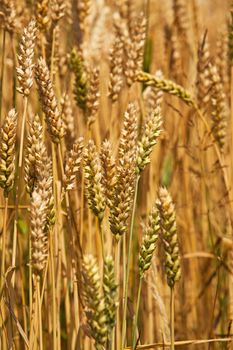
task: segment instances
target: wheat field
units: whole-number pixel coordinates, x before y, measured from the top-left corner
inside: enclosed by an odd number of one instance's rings
[[[60,350],[193,349],[208,350],[233,349],[233,95],[233,2],[225,0],[81,0],[0,0],[0,313],[0,349]]]

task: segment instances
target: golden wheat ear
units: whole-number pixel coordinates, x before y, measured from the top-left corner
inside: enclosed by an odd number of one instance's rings
[[[52,83],[50,76],[50,73],[46,64],[43,58],[40,58],[35,68],[35,76],[38,88],[40,100],[41,101],[42,109],[45,115],[47,124],[48,131],[50,135],[53,142],[58,143],[60,142],[65,133],[64,123],[61,117],[61,114],[58,108],[58,104],[55,95]]]
[[[19,47],[20,49],[18,56],[18,61],[19,65],[16,69],[19,83],[19,87],[17,89],[24,97],[28,96],[30,92],[31,88],[33,84],[33,69],[34,65],[33,63],[35,43],[36,35],[37,31],[36,24],[35,20],[31,20],[26,28],[24,28],[23,33],[21,38],[21,42]]]
[[[77,173],[79,171],[82,158],[82,151],[84,146],[83,141],[83,137],[80,137],[73,145],[73,146],[68,155],[65,167],[65,172],[63,180],[64,190],[67,191],[73,189],[75,186]]]
[[[17,118],[17,114],[15,109],[10,110],[5,119],[3,125],[0,130],[0,185],[4,190],[4,197],[8,197],[9,192],[13,189],[14,184],[15,170],[15,150],[16,136]]]

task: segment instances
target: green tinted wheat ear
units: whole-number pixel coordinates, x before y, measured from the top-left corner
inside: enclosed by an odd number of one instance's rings
[[[159,213],[156,207],[157,206],[154,206],[151,211],[148,218],[148,223],[144,226],[143,227],[143,239],[140,250],[139,257],[139,268],[140,276],[143,277],[144,273],[150,268],[152,259],[156,246],[159,235],[160,229],[159,220]]]
[[[40,100],[42,105],[42,109],[45,115],[47,124],[48,131],[50,135],[53,142],[55,143],[59,143],[65,132],[64,125],[60,112],[58,108],[57,99],[56,99],[51,80],[49,71],[44,59],[40,58],[36,67],[35,71],[35,75],[39,93]]]
[[[180,278],[181,274],[180,259],[180,255],[177,235],[176,218],[175,210],[173,202],[171,197],[166,188],[161,187],[158,192],[158,197],[157,206],[159,211],[160,217],[160,221],[161,231],[163,243],[165,254],[165,270],[167,278],[167,282],[171,292],[170,297],[170,320],[171,342],[171,350],[175,350],[174,317],[174,290],[175,284]]]
[[[38,165],[41,160],[41,149],[43,134],[43,129],[38,115],[36,115],[29,125],[28,131],[26,151],[24,168],[25,174],[25,178],[26,190],[31,196],[34,189],[36,182],[38,178]]]
[[[44,270],[46,262],[48,250],[47,236],[44,229],[46,224],[46,210],[47,204],[42,197],[35,189],[32,194],[31,204],[30,208],[31,220],[31,245],[32,255],[31,253],[32,260],[31,262],[33,270],[35,274],[40,274]]]
[[[80,164],[82,159],[82,151],[84,146],[83,143],[83,137],[80,137],[73,145],[73,146],[71,150],[68,155],[65,167],[65,172],[63,182],[65,191],[73,189],[75,187],[76,179],[77,174],[80,168]]]
[[[86,69],[81,53],[78,53],[76,49],[73,49],[70,56],[70,65],[71,69],[73,72],[75,77],[74,90],[73,89],[75,99],[78,107],[85,111],[86,107],[86,103],[88,88],[88,78]]]
[[[33,69],[34,65],[33,62],[34,52],[36,33],[37,29],[36,28],[36,22],[33,20],[31,20],[26,28],[24,28],[23,34],[21,40],[21,42],[19,46],[20,50],[18,57],[19,66],[17,68],[17,73],[19,85],[18,91],[25,96],[28,96],[33,83]]]
[[[163,91],[176,96],[182,100],[187,104],[193,107],[194,103],[194,102],[192,97],[190,93],[181,86],[177,84],[170,80],[162,79],[152,75],[144,72],[139,72],[136,77],[136,81],[142,82],[143,83],[147,86],[153,86]]]
[[[135,317],[134,321],[133,340],[133,349],[135,349],[136,341],[137,326],[139,310],[141,295],[142,284],[144,275],[146,271],[151,267],[152,259],[156,246],[159,235],[160,229],[159,220],[160,222],[159,214],[155,205],[151,211],[149,215],[147,224],[143,228],[143,239],[140,250],[139,255],[139,270],[140,278],[139,283],[137,300]]]
[[[103,218],[106,203],[105,198],[104,188],[102,184],[102,177],[103,177],[101,164],[99,156],[94,142],[90,140],[84,152],[84,168],[85,180],[86,194],[88,199],[88,203],[90,208],[98,218],[101,221]]]
[[[218,72],[216,66],[210,64],[210,79],[211,83],[210,98],[211,105],[212,127],[212,132],[216,141],[221,149],[222,149],[225,143],[226,129],[226,97],[224,92],[222,83]]]
[[[166,188],[160,188],[158,194],[158,198],[157,205],[159,212],[160,218],[161,232],[164,245],[165,257],[165,267],[167,278],[167,282],[170,288],[173,288],[175,284],[180,278],[181,274],[180,261],[180,256],[177,236],[176,217],[174,205],[171,197]]]
[[[116,179],[116,162],[113,156],[112,148],[111,144],[109,140],[105,140],[102,145],[101,149],[100,156],[103,172],[103,178],[102,182],[104,187],[106,199],[106,202],[109,207],[111,207],[111,205],[113,197],[113,190],[115,185]]]
[[[116,298],[117,290],[117,286],[115,278],[114,265],[113,259],[111,256],[107,256],[104,262],[103,283],[104,298],[105,304],[106,324],[108,328],[108,331],[109,337],[116,321],[116,311],[117,305]]]
[[[96,261],[92,255],[87,255],[83,257],[82,272],[82,293],[84,301],[85,311],[86,316],[88,325],[90,329],[90,333],[92,337],[95,341],[95,346],[97,350],[103,350],[105,347],[107,339],[108,328],[106,324],[106,312],[102,290],[100,277],[99,270],[97,266]]]
[[[16,135],[17,119],[17,115],[14,109],[9,111],[9,112],[4,121],[3,125],[0,130],[0,186],[4,189],[4,193],[5,197],[8,197],[9,192],[13,189],[15,172],[15,149]]]
[[[145,167],[146,165],[150,163],[150,155],[152,151],[153,147],[157,142],[158,139],[161,132],[161,127],[162,121],[161,117],[160,108],[158,108],[152,112],[151,113],[147,118],[142,135],[141,139],[138,143],[138,147],[136,165],[136,169],[137,173],[141,173]]]

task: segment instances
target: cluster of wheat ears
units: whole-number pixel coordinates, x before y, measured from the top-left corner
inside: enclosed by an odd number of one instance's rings
[[[0,252],[0,349],[109,350],[168,348],[231,349],[233,331],[233,107],[233,5],[228,1],[138,0],[0,0]]]

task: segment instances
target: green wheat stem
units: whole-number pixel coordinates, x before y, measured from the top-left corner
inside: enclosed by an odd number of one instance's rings
[[[133,336],[133,349],[135,349],[137,341],[136,336],[137,332],[137,328],[138,316],[140,303],[141,295],[142,286],[143,276],[141,276],[139,282],[139,284],[137,298],[136,310],[134,323]]]
[[[170,290],[171,294],[170,295],[170,325],[171,341],[171,350],[173,350],[175,349],[175,345],[174,326],[174,287],[171,287]]]
[[[128,248],[127,263],[126,269],[125,284],[125,288],[123,298],[124,298],[123,307],[123,314],[122,335],[122,348],[123,350],[125,344],[126,330],[127,305],[128,293],[129,274],[130,270],[130,263],[132,251],[132,244],[133,232],[135,216],[136,206],[138,191],[138,187],[140,175],[137,175],[135,185],[135,190],[133,204],[131,220],[130,228],[130,232]]]

